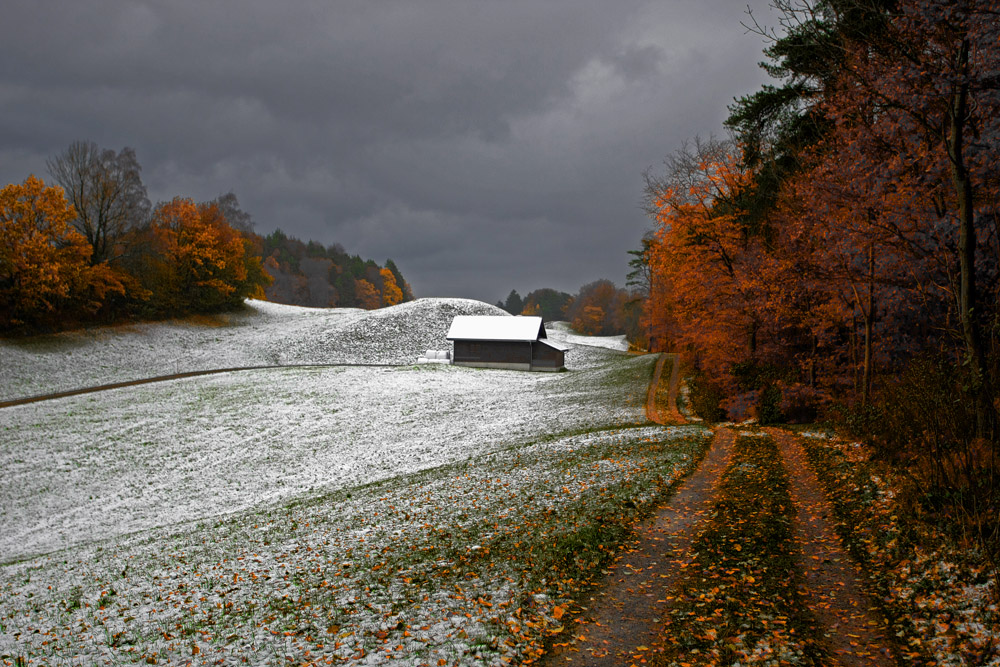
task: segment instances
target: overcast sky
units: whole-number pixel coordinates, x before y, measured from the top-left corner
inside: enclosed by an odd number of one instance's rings
[[[183,196],[205,201],[232,190],[264,235],[279,227],[290,235],[335,244],[381,263],[392,257],[419,296],[462,296],[494,302],[516,288],[522,295],[540,286],[575,292],[584,283],[603,277],[623,285],[628,256],[650,224],[641,211],[642,173],[695,135],[721,134],[729,103],[763,84],[761,37],[745,31],[747,4],[736,0],[569,0],[341,1],[87,0],[5,0],[0,32],[0,184],[20,182],[32,172],[49,181],[44,162],[76,140],[92,140],[103,148],[135,148],[152,202]],[[770,23],[766,0],[749,3],[761,23]]]

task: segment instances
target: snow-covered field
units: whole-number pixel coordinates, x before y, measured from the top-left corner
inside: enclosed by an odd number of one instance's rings
[[[0,456],[0,562],[151,527],[229,512],[319,489],[329,490],[359,485],[485,453],[544,435],[576,431],[594,426],[629,425],[641,419],[641,393],[630,398],[603,378],[612,369],[641,368],[650,361],[638,358],[574,374],[537,374],[509,371],[472,371],[456,367],[271,369],[207,376],[119,389],[4,409],[0,416],[4,444]]]
[[[421,299],[396,306],[373,311],[354,309],[316,309],[249,300],[243,312],[209,317],[74,331],[22,340],[0,340],[0,367],[3,381],[0,385],[0,400],[191,371],[247,366],[344,363],[412,364],[426,349],[451,349],[445,337],[454,315],[505,314],[500,308],[478,301],[463,299]]]
[[[603,341],[578,341],[566,358],[571,373],[540,374],[434,366],[266,369],[169,381],[0,409],[0,598],[0,662],[31,656],[36,664],[114,664],[144,661],[190,664],[354,661],[360,664],[504,664],[520,658],[560,614],[551,615],[557,600],[535,593],[538,579],[521,560],[519,545],[553,541],[547,534],[615,488],[642,501],[650,486],[668,483],[690,463],[706,432],[698,428],[644,426],[643,401],[655,357],[628,357]],[[423,300],[372,313],[311,310],[260,303],[225,326],[168,323],[54,337],[0,346],[7,397],[195,369],[266,363],[412,363],[424,349],[440,347],[453,314],[496,313],[490,305],[458,300]],[[572,333],[557,326],[549,335],[565,341]]]
[[[624,334],[613,336],[586,336],[575,334],[567,322],[554,322],[547,325],[547,334],[555,340],[559,340],[571,345],[582,345],[592,347],[598,347],[625,352],[629,350],[629,345]]]

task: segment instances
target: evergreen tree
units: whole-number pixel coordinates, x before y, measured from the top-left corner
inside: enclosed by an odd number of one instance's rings
[[[519,315],[523,309],[523,302],[516,290],[512,290],[504,303],[504,309],[509,313],[513,315]]]

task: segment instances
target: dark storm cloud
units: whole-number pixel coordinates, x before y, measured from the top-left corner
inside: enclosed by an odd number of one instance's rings
[[[0,34],[0,181],[19,182],[29,173],[45,174],[44,161],[79,138],[112,148],[135,147],[152,199],[182,195],[204,200],[233,189],[265,234],[278,226],[290,234],[343,246],[379,261],[394,258],[419,295],[456,295],[494,300],[510,290],[550,286],[569,291],[601,276],[623,283],[628,249],[636,247],[648,223],[639,209],[642,172],[695,134],[720,133],[728,102],[759,87],[760,39],[744,34],[745,6],[726,0],[579,2],[262,2],[35,2],[6,2]]]

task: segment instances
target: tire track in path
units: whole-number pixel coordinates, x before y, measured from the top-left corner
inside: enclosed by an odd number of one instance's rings
[[[649,420],[658,424],[684,424],[686,420],[677,408],[677,397],[679,385],[680,363],[679,354],[661,354],[655,367],[653,377],[648,389],[646,403],[646,415]],[[667,386],[666,408],[662,411],[657,398],[662,392],[662,372],[667,361],[671,361],[671,371]]]
[[[863,590],[863,575],[841,544],[832,524],[833,508],[824,496],[817,476],[807,464],[804,450],[798,437],[782,429],[766,428],[766,432],[777,441],[788,474],[790,495],[796,510],[794,522],[794,539],[798,544],[799,564],[803,577],[802,594],[817,623],[819,639],[829,657],[829,665],[849,667],[895,665],[891,649],[892,642],[880,614]]]
[[[682,483],[670,501],[636,529],[636,536],[620,559],[608,568],[608,573],[595,589],[581,617],[583,621],[570,641],[555,644],[542,658],[541,665],[581,665],[597,667],[620,665],[634,655],[638,646],[652,646],[660,633],[662,615],[667,606],[663,594],[678,583],[693,560],[690,545],[699,524],[710,516],[717,493],[717,484],[729,462],[735,434],[731,429],[720,428],[716,432],[707,455],[697,470]]]

